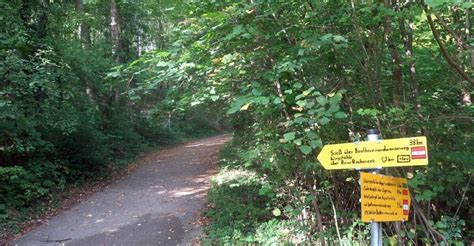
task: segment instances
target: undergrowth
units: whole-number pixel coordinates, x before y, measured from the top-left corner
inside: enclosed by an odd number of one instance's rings
[[[278,193],[286,189],[281,189],[282,183],[276,183],[267,176],[258,173],[250,167],[244,165],[243,152],[239,144],[234,140],[227,143],[221,151],[220,170],[218,174],[212,178],[208,199],[209,203],[209,209],[203,213],[210,219],[209,225],[204,230],[205,234],[201,239],[202,245],[245,245],[249,244],[268,245],[296,245],[300,244],[321,245],[322,239],[330,245],[368,245],[370,241],[370,224],[361,222],[357,214],[344,214],[343,211],[338,211],[338,216],[351,217],[352,223],[339,224],[340,238],[338,238],[335,226],[327,214],[333,214],[327,198],[320,197],[321,207],[323,218],[324,232],[318,233],[311,232],[301,217],[301,207],[308,207],[303,203],[298,209],[297,201],[286,202],[287,195]],[[389,236],[384,238],[384,245],[397,245],[397,236]],[[415,235],[413,231],[401,234],[411,238]]]
[[[302,236],[303,231],[299,230],[296,221],[281,219],[274,208],[275,203],[278,199],[273,192],[271,192],[270,184],[266,177],[258,174],[253,170],[240,166],[240,150],[231,140],[221,151],[220,172],[212,178],[209,194],[210,208],[203,214],[210,218],[210,223],[205,229],[205,236],[200,240],[204,245],[211,244],[247,244],[251,243],[264,244],[280,244],[302,242]]]
[[[126,131],[120,126],[101,140],[105,145],[91,152],[99,156],[94,157],[100,165],[96,166],[88,166],[88,159],[78,159],[67,165],[60,165],[44,160],[33,160],[23,167],[17,166],[0,169],[0,190],[5,191],[1,193],[0,208],[0,243],[6,243],[15,235],[21,232],[25,226],[34,226],[33,220],[39,220],[61,208],[68,199],[74,200],[74,196],[83,195],[82,191],[96,188],[96,186],[107,185],[114,175],[120,178],[122,170],[139,159],[142,153],[154,151],[163,147],[194,139],[218,134],[220,132],[212,127],[207,120],[198,119],[186,122],[179,122],[168,128],[147,126],[143,124],[141,128],[131,128]],[[75,156],[80,156],[82,152],[92,150],[94,146],[81,146],[82,142],[80,138],[74,149],[80,150]],[[91,153],[84,153],[84,156],[91,156]],[[107,149],[101,153],[96,150]],[[57,167],[66,166],[66,170]]]

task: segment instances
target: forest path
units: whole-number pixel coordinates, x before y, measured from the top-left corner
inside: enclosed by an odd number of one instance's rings
[[[205,202],[206,195],[210,185],[210,176],[215,173],[219,150],[226,141],[230,139],[230,135],[222,135],[214,137],[193,141],[160,151],[153,155],[141,166],[127,176],[90,197],[81,203],[53,218],[47,223],[31,231],[13,244],[20,245],[60,245],[56,240],[64,240],[65,245],[182,245],[192,244],[194,238],[199,235],[199,226],[194,223]]]

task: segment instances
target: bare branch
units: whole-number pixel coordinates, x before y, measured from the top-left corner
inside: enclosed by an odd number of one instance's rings
[[[423,8],[427,16],[427,19],[435,39],[439,46],[442,54],[443,56],[451,67],[464,79],[473,85],[474,85],[474,80],[467,75],[463,70],[452,58],[449,54],[447,50],[440,37],[440,35],[436,28],[433,20],[431,15],[428,11],[428,9],[426,5],[424,3]]]

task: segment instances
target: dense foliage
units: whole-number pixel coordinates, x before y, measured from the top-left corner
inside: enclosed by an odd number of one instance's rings
[[[472,2],[459,0],[421,1],[318,1],[314,0],[178,1],[89,1],[83,5],[53,1],[1,3],[2,14],[1,47],[0,150],[1,208],[19,208],[70,180],[80,179],[113,161],[140,150],[141,143],[160,142],[178,133],[168,130],[174,128],[191,134],[196,127],[207,127],[210,118],[220,122],[229,116],[234,129],[234,139],[223,152],[223,171],[215,178],[209,198],[212,208],[207,214],[211,219],[205,240],[225,242],[240,241],[260,243],[284,242],[295,243],[334,242],[364,244],[368,238],[368,224],[360,223],[358,173],[354,171],[325,171],[314,157],[325,144],[357,141],[363,138],[367,129],[376,127],[384,138],[426,135],[429,141],[430,163],[427,168],[386,168],[382,173],[408,178],[413,200],[409,222],[383,224],[386,242],[392,244],[444,243],[449,244],[468,242],[474,237],[472,206],[473,137],[472,74],[474,59],[471,34]]]
[[[47,199],[69,184],[81,183],[98,176],[106,176],[110,170],[121,166],[137,154],[153,146],[169,144],[184,138],[201,136],[214,130],[209,126],[210,120],[202,115],[188,114],[189,118],[168,116],[167,108],[156,105],[166,102],[161,95],[167,93],[166,87],[158,89],[145,100],[133,100],[127,92],[130,84],[138,80],[131,79],[124,83],[113,75],[117,68],[137,58],[147,50],[164,45],[163,30],[156,30],[155,26],[163,21],[160,15],[161,6],[153,1],[144,1],[139,4],[123,1],[28,1],[15,0],[0,2],[0,18],[2,22],[0,29],[0,220],[1,224],[0,239],[15,226],[14,221],[28,219],[29,211],[40,207],[38,202]]]
[[[472,239],[472,209],[469,205],[472,194],[471,184],[473,167],[473,110],[471,102],[473,57],[470,30],[471,3],[462,1],[381,1],[377,2],[333,1],[251,1],[193,1],[173,11],[178,18],[169,30],[170,46],[156,51],[127,69],[129,73],[149,74],[150,79],[136,87],[136,93],[144,93],[164,85],[172,88],[175,107],[203,105],[230,105],[226,109],[235,129],[233,143],[229,147],[232,154],[225,163],[228,167],[215,181],[209,200],[215,208],[208,213],[212,221],[208,231],[208,240],[239,241],[266,243],[281,240],[291,242],[337,241],[346,242],[367,240],[367,224],[360,223],[358,175],[355,171],[325,171],[314,157],[324,144],[356,141],[363,138],[368,128],[377,128],[384,138],[426,135],[429,141],[430,165],[426,168],[390,168],[382,172],[395,176],[408,177],[414,200],[409,222],[383,224],[387,242],[406,244],[437,242],[458,243]]]

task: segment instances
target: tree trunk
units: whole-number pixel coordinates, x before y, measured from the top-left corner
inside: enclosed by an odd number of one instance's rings
[[[400,106],[400,99],[403,93],[404,84],[403,82],[402,65],[401,58],[395,43],[393,39],[392,18],[391,16],[386,16],[384,24],[384,38],[388,48],[390,54],[392,58],[392,77],[393,81],[392,88],[392,99],[394,106]],[[384,4],[385,8],[389,9],[393,8],[390,0],[384,0]]]
[[[471,69],[474,69],[474,48],[471,44],[470,39],[470,31],[471,27],[470,18],[470,10],[472,9],[466,9],[465,12],[465,35],[466,44],[467,42],[469,47],[470,65]],[[465,1],[468,2],[468,0]]]
[[[111,0],[110,3],[110,29],[112,45],[112,54],[118,64],[123,62],[121,52],[121,29],[119,17],[119,13],[117,4],[115,0]]]
[[[165,47],[165,36],[166,34],[164,32],[164,25],[161,14],[159,18],[158,19],[158,30],[159,34],[158,41],[158,48],[160,49],[164,49]]]
[[[46,38],[48,35],[48,28],[47,28],[49,20],[48,19],[48,13],[49,1],[43,0],[41,0],[40,3],[40,8],[38,21],[37,28],[37,37],[41,39],[44,38]]]
[[[354,32],[359,42],[360,48],[364,56],[363,60],[358,62],[362,70],[363,70],[365,79],[366,79],[368,88],[371,92],[375,91],[378,95],[380,87],[377,84],[377,79],[375,79],[376,76],[373,70],[370,51],[370,45],[369,41],[364,41],[361,28],[359,22],[357,15],[356,10],[355,0],[351,0],[351,5],[352,23],[354,30]],[[375,96],[367,95],[372,104],[374,108],[380,108],[382,105],[381,100],[377,100]]]
[[[76,10],[77,12],[80,16],[80,22],[78,30],[78,34],[81,42],[82,47],[85,49],[89,49],[91,45],[90,29],[88,24],[87,23],[84,19],[84,5],[83,0],[76,0]]]
[[[413,20],[409,18],[407,20],[407,24],[405,24],[405,20],[401,17],[399,21],[400,32],[404,42],[405,54],[409,63],[408,62],[409,70],[409,77],[411,85],[411,93],[410,91],[411,102],[413,103],[416,116],[420,122],[424,121],[424,117],[421,112],[421,104],[418,99],[419,88],[416,71],[416,64],[413,58],[412,60],[413,52]],[[420,127],[420,132],[424,135],[428,134],[425,127]]]

